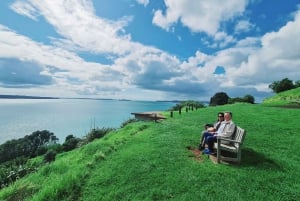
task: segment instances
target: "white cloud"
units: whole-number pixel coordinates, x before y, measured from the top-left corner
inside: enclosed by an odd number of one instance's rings
[[[19,0],[20,1],[17,1],[10,6],[10,8],[16,12],[17,13],[28,17],[34,20],[37,20],[38,15],[37,11],[34,6],[29,3],[24,4],[24,2]]]
[[[247,20],[242,20],[238,22],[235,27],[235,33],[247,32],[251,30],[255,27],[255,25],[251,23]]]
[[[269,91],[267,85],[273,81],[283,79],[282,74],[294,80],[299,80],[300,52],[300,10],[295,15],[295,20],[288,23],[276,32],[269,33],[261,38],[250,37],[239,41],[220,29],[220,23],[224,20],[229,20],[245,10],[246,1],[205,1],[192,0],[188,2],[184,0],[165,0],[167,9],[164,15],[161,10],[156,11],[153,19],[155,23],[166,29],[171,29],[173,24],[180,21],[184,25],[196,32],[205,32],[212,35],[215,47],[226,47],[229,43],[232,47],[209,55],[203,52],[198,51],[186,61],[181,61],[177,58],[161,50],[131,41],[131,35],[124,33],[124,28],[133,19],[129,16],[113,21],[96,16],[92,3],[88,1],[51,1],[23,0],[12,6],[16,12],[35,20],[43,16],[55,29],[62,38],[53,38],[53,45],[44,45],[19,34],[8,28],[0,25],[0,58],[17,58],[25,63],[31,62],[40,68],[41,75],[51,77],[53,82],[38,88],[26,88],[21,92],[37,95],[44,95],[46,90],[49,95],[60,96],[76,96],[81,95],[117,98],[148,99],[199,98],[199,96],[208,99],[218,91],[226,91],[231,96],[240,96],[248,94],[266,95],[262,94]],[[76,51],[86,51],[99,55],[113,58],[110,65],[104,65],[99,63],[87,62],[77,55]],[[236,30],[245,31],[252,26],[246,20],[237,25]],[[217,65],[225,68],[225,74],[219,75],[214,74]],[[139,1],[139,3],[147,3],[147,1]],[[16,90],[11,89],[11,93]]]
[[[86,62],[75,54],[61,48],[49,46],[34,42],[26,37],[19,35],[6,27],[0,26],[0,43],[1,45],[0,54],[2,58],[18,58],[19,61],[25,64],[29,62],[34,63],[43,68],[41,71],[44,76],[51,76],[54,81],[52,85],[58,91],[73,91],[73,96],[84,89],[95,90],[94,92],[101,87],[113,88],[120,87],[124,87],[123,79],[120,79],[120,73],[112,69],[108,66],[97,63]],[[43,88],[40,88],[40,93],[44,94]],[[28,74],[24,74],[24,80],[29,79],[25,77]]]
[[[236,16],[240,15],[244,11],[248,1],[246,0],[212,0],[208,1],[190,0],[165,0],[165,4],[167,8],[164,15],[162,10],[157,10],[154,14],[153,23],[163,28],[164,29],[169,30],[172,25],[178,22],[180,22],[194,32],[204,32],[210,35],[217,33],[219,31],[221,22],[228,20]]]
[[[149,0],[136,0],[138,3],[144,5],[145,7],[149,4]]]
[[[274,81],[283,79],[283,75],[288,78],[294,80],[299,80],[300,74],[299,68],[300,64],[300,37],[299,39],[300,31],[300,11],[298,11],[296,15],[294,20],[289,22],[284,26],[277,32],[268,33],[261,38],[261,43],[262,47],[257,51],[249,56],[249,57],[246,61],[242,63],[240,68],[236,71],[232,73],[236,76],[240,76],[240,80],[245,79],[251,82],[251,78],[255,78],[255,82],[262,83],[260,82],[270,83]]]
[[[250,37],[240,41],[238,41],[235,47],[224,49],[212,55],[207,55],[198,51],[194,57],[189,58],[188,62],[183,63],[184,68],[193,72],[193,77],[198,78],[198,82],[203,83],[202,87],[207,86],[211,89],[228,92],[230,96],[241,96],[241,91],[245,94],[254,94],[257,96],[264,96],[272,91],[267,86],[274,81],[280,80],[286,77],[295,81],[299,80],[300,74],[299,68],[300,64],[300,38],[298,37],[300,34],[300,11],[298,11],[294,20],[289,22],[278,31],[265,34],[263,37],[259,38]],[[225,70],[225,74],[220,76],[215,76],[212,74],[216,66],[222,66]]]
[[[130,35],[123,34],[124,30],[123,29],[132,18],[130,17],[125,17],[117,21],[111,21],[107,19],[96,17],[93,5],[91,1],[79,1],[75,0],[71,1],[64,0],[60,1],[50,1],[28,0],[23,1],[17,1],[17,6],[13,6],[13,8],[18,8],[17,13],[27,15],[33,9],[46,19],[64,39],[54,39],[56,44],[65,47],[65,45],[73,49],[79,49],[83,51],[89,51],[97,53],[103,53],[124,54],[129,52],[133,48],[137,48],[140,46],[130,41]],[[18,10],[24,11],[22,13]]]

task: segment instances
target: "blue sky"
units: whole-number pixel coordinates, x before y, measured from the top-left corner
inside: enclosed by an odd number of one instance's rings
[[[272,82],[287,78],[296,81],[300,79],[300,0],[288,0],[283,2],[279,0],[117,0],[7,0],[0,2],[0,94],[66,97],[107,98],[141,100],[209,100],[216,92],[225,92],[231,97],[242,97],[248,94],[253,95],[258,103],[273,92],[268,87]]]

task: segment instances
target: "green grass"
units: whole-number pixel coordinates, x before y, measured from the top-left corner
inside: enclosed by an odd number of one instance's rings
[[[107,135],[102,139],[97,140],[79,149],[58,155],[55,162],[41,167],[37,172],[21,179],[12,185],[0,191],[0,200],[7,201],[23,200],[38,201],[60,200],[64,201],[79,200],[85,201],[132,200],[175,200],[179,201],[208,200],[283,200],[290,201],[299,199],[300,195],[300,155],[298,151],[300,144],[300,126],[299,122],[300,116],[299,109],[290,109],[274,107],[265,107],[261,105],[235,104],[223,106],[203,108],[195,111],[184,112],[180,115],[175,112],[173,117],[159,123],[149,122],[137,122],[128,125]],[[202,161],[195,160],[192,153],[185,147],[198,145],[200,134],[204,124],[214,121],[218,111],[232,111],[235,123],[241,127],[247,129],[247,133],[242,153],[242,161],[240,165],[214,164],[211,160],[204,156]],[[38,164],[39,160],[35,158],[34,164]]]
[[[300,107],[300,87],[297,88],[279,93],[271,97],[265,99],[263,102],[265,105],[274,106],[289,106],[291,107],[296,106]]]

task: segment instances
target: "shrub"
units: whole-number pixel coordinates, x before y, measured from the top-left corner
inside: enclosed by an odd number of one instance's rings
[[[220,92],[216,93],[213,97],[212,96],[210,100],[210,104],[211,106],[220,105],[224,105],[228,103],[229,97],[225,92]]]
[[[86,135],[86,139],[89,143],[90,142],[96,139],[104,137],[106,134],[115,129],[111,128],[104,128],[104,127],[100,129],[98,128],[94,128]]]
[[[72,150],[76,148],[78,143],[80,140],[80,139],[75,137],[72,135],[68,135],[66,138],[66,139],[62,146],[63,147],[63,151],[68,151]]]
[[[54,150],[48,150],[44,157],[44,162],[49,162],[49,163],[53,161],[55,161],[56,153]]]

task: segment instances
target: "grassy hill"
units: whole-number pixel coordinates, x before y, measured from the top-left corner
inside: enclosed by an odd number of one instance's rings
[[[168,119],[159,123],[151,122],[138,122],[129,124],[124,128],[112,132],[104,137],[76,150],[58,155],[54,162],[40,167],[38,171],[19,180],[12,185],[0,191],[0,201],[28,200],[33,201],[51,201],[58,200],[63,201],[80,200],[84,201],[149,200],[171,200],[178,201],[209,200],[273,200],[290,201],[299,199],[300,195],[300,155],[298,151],[300,146],[300,126],[299,122],[300,116],[299,109],[290,109],[275,107],[266,107],[262,105],[234,104],[200,109],[179,114],[175,113],[172,119],[167,112]],[[218,111],[232,111],[234,122],[248,131],[243,148],[241,165],[216,164],[204,156],[197,160],[187,146],[198,146],[200,134],[204,124],[214,122]],[[29,162],[34,166],[39,165],[43,159],[37,158]]]
[[[263,101],[264,104],[269,105],[281,105],[292,106],[296,106],[300,107],[300,87],[298,87],[298,88],[282,92],[275,95],[271,97],[267,98]]]

